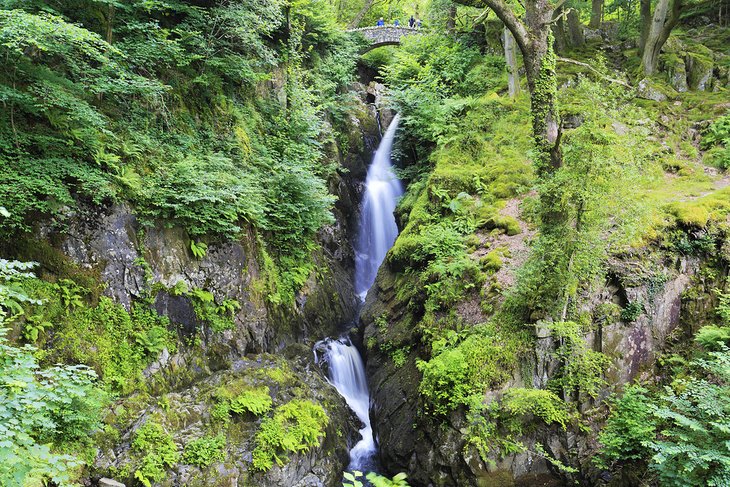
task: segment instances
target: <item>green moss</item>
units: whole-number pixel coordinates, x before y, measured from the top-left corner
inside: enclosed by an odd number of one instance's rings
[[[725,218],[730,212],[730,188],[725,188],[720,190],[690,201],[674,202],[667,206],[668,212],[674,216],[678,222],[684,225],[692,227],[705,227],[711,221],[719,221]]]
[[[480,226],[487,229],[500,229],[510,236],[518,235],[521,231],[519,221],[510,216],[499,215],[495,215],[483,222],[480,222]]]
[[[500,252],[494,250],[483,256],[480,260],[480,264],[485,271],[498,271],[502,267],[503,263],[502,256]]]

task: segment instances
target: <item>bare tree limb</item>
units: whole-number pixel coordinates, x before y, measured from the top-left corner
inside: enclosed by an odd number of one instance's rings
[[[557,57],[557,60],[561,62],[572,64],[587,68],[596,74],[603,79],[610,82],[614,83],[619,84],[628,88],[633,89],[631,85],[621,80],[611,78],[605,75],[592,66],[586,63],[575,60],[569,58]]]

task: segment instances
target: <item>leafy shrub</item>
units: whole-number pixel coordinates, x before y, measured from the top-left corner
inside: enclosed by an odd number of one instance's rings
[[[505,394],[500,407],[509,415],[515,417],[528,417],[533,416],[538,418],[548,425],[557,423],[565,430],[571,417],[569,413],[565,402],[551,391],[540,389],[511,388]]]
[[[694,340],[707,350],[712,351],[719,351],[726,347],[730,346],[730,327],[724,326],[708,325],[700,328],[695,336]]]
[[[698,369],[694,377],[677,381],[672,387],[667,387],[652,412],[661,426],[661,434],[651,445],[654,452],[651,468],[657,473],[660,483],[667,485],[687,486],[704,485],[719,487],[727,484],[730,479],[730,430],[727,419],[730,415],[730,352],[726,348],[718,352],[710,352],[707,359],[699,359],[693,363]]]
[[[416,364],[423,375],[419,388],[419,392],[426,402],[425,409],[433,415],[444,415],[462,405],[469,405],[473,396],[482,394],[487,389],[494,388],[511,377],[510,371],[516,360],[516,352],[513,344],[509,344],[501,337],[488,334],[477,333],[468,336],[455,346],[447,348],[426,362],[420,361]]]
[[[225,459],[225,454],[224,449],[227,441],[223,435],[219,435],[214,437],[205,436],[192,441],[184,447],[183,461],[188,464],[197,466],[201,468],[205,468],[217,461],[221,461]]]
[[[623,309],[620,316],[622,321],[629,323],[634,322],[644,311],[644,307],[642,301],[632,301],[627,304]]]
[[[19,303],[40,303],[30,297],[18,282],[33,277],[28,271],[33,265],[12,261],[0,260],[0,438],[0,485],[39,485],[51,482],[62,487],[70,486],[84,463],[79,457],[80,452],[86,456],[86,449],[91,447],[90,434],[98,428],[101,408],[106,402],[105,396],[95,385],[96,373],[81,365],[41,368],[34,355],[36,348],[29,346],[19,348],[9,345],[5,335],[9,321],[18,316]]]
[[[652,414],[651,402],[648,390],[638,385],[632,385],[626,388],[622,396],[615,401],[605,426],[600,433],[598,438],[602,447],[600,456],[596,457],[594,461],[600,468],[609,468],[612,463],[619,461],[641,460],[647,458],[651,452],[650,445],[655,438],[656,428]]]
[[[104,402],[104,395],[93,385],[96,375],[85,366],[57,366],[41,370],[33,356],[34,348],[26,347],[21,349],[7,345],[5,337],[0,334],[0,375],[2,382],[0,389],[0,434],[4,440],[0,444],[0,485],[16,485],[20,482],[45,482],[49,480],[62,486],[69,486],[79,467],[85,463],[76,456],[70,453],[90,446],[90,434],[99,427],[100,410]],[[6,330],[0,328],[0,333],[4,334]]]
[[[271,410],[272,402],[268,387],[264,386],[259,388],[246,390],[230,401],[230,410],[238,414],[249,412],[257,416],[261,416]]]
[[[702,136],[701,145],[703,149],[708,150],[708,159],[711,164],[724,170],[730,168],[730,115],[726,115],[715,120],[706,130]]]
[[[161,482],[166,476],[166,470],[176,465],[180,459],[180,455],[172,438],[159,423],[148,421],[135,432],[132,444],[132,450],[141,457],[133,477],[147,487],[151,487],[152,483]]]
[[[256,447],[253,452],[253,469],[261,471],[267,471],[276,463],[281,466],[287,462],[286,454],[303,452],[319,444],[328,423],[328,418],[324,410],[320,405],[307,400],[295,399],[275,409],[273,417],[268,418],[262,422],[260,429],[256,435]]]

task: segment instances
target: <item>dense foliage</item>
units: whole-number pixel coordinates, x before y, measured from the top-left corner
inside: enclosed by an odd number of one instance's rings
[[[29,230],[37,217],[52,218],[55,225],[62,225],[81,200],[101,205],[129,201],[146,224],[182,225],[193,238],[233,239],[247,226],[265,235],[266,250],[281,260],[281,292],[286,300],[302,279],[289,269],[308,265],[315,232],[332,218],[329,209],[333,202],[325,183],[329,169],[324,146],[330,137],[326,110],[340,105],[341,88],[351,80],[357,43],[345,37],[333,21],[329,4],[318,0],[294,5],[285,23],[283,3],[274,1],[227,2],[207,8],[181,2],[19,2],[7,1],[0,13],[0,54],[6,60],[0,76],[4,112],[0,144],[0,199],[13,214],[0,222],[0,232],[5,237]],[[256,96],[267,83],[273,96]],[[335,115],[347,111],[341,105]]]
[[[96,374],[87,367],[81,365],[40,368],[34,354],[37,350],[33,346],[18,347],[10,345],[6,337],[11,318],[22,311],[18,303],[34,301],[17,284],[18,280],[31,277],[27,271],[32,265],[0,259],[0,433],[3,439],[0,443],[0,485],[23,485],[52,482],[60,486],[72,485],[81,467],[93,457],[94,448],[90,436],[100,425],[99,411],[105,402],[105,395],[95,385]]]

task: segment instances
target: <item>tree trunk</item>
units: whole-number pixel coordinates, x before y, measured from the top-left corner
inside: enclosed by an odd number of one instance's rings
[[[555,41],[555,49],[557,52],[564,53],[566,50],[567,43],[565,33],[564,17],[563,12],[564,12],[562,7],[555,12],[556,19],[552,26],[552,30]]]
[[[366,0],[365,4],[361,10],[357,13],[355,17],[348,26],[348,28],[353,29],[358,27],[360,23],[374,3],[374,0]]]
[[[583,27],[581,24],[576,10],[571,8],[568,12],[567,17],[568,34],[569,42],[572,47],[580,47],[584,45],[585,41],[583,31]]]
[[[600,27],[602,16],[603,10],[604,0],[592,0],[590,21],[588,26],[592,29],[596,29]]]
[[[651,25],[651,0],[640,0],[640,25],[639,50],[639,54],[643,55],[644,50]]]
[[[519,73],[517,63],[516,48],[513,34],[505,26],[503,35],[503,39],[505,58],[508,74],[508,90],[510,98],[516,98],[520,93]]]
[[[456,20],[457,8],[455,4],[451,4],[449,7],[448,12],[446,25],[446,29],[449,34],[454,34],[455,32]]]
[[[648,32],[642,54],[642,68],[645,76],[651,76],[656,72],[658,64],[659,55],[664,44],[670,35],[671,31],[678,22],[681,10],[681,0],[673,0],[670,11],[670,0],[659,0],[656,6]]]
[[[106,16],[106,32],[105,39],[107,43],[112,44],[113,36],[113,24],[115,13],[115,7],[112,5],[108,5],[108,8]]]

